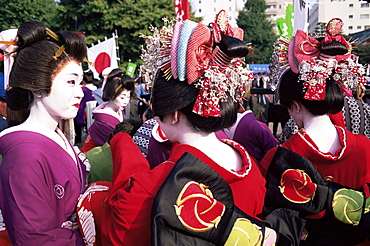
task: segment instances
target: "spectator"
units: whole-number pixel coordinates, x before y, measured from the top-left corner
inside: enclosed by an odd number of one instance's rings
[[[124,120],[124,110],[130,100],[131,95],[134,91],[134,80],[129,76],[124,74],[124,72],[120,69],[113,69],[109,75],[103,89],[103,99],[105,102],[97,107],[93,112],[94,122],[88,130],[89,135],[87,137],[81,149],[81,151],[85,153],[93,148],[97,146],[103,146],[108,141],[110,133],[113,131],[116,125]]]
[[[83,81],[82,85],[83,85],[82,89],[84,93],[84,97],[82,98],[78,112],[74,122],[75,124],[75,129],[76,135],[75,142],[77,143],[81,143],[82,139],[82,132],[87,132],[86,125],[87,118],[85,110],[86,106],[86,103],[90,101],[95,101],[95,98],[93,97],[93,93],[97,88],[93,83],[93,72],[89,69],[84,71]]]

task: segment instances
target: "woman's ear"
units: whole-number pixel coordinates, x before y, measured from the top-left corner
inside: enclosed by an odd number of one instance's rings
[[[297,113],[298,115],[301,111],[301,103],[295,100],[293,100],[292,103],[291,107],[291,111]]]
[[[173,125],[179,122],[180,113],[177,109],[175,112],[174,110],[171,114],[171,124]]]

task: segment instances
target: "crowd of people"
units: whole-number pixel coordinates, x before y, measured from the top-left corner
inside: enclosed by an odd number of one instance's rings
[[[328,22],[325,37],[313,37],[299,29],[291,40],[282,37],[277,41],[270,66],[271,77],[256,75],[242,62],[252,48],[243,42],[244,30],[229,25],[227,13],[221,10],[210,25],[189,21],[164,20],[163,28],[153,27],[142,50],[141,76],[135,80],[119,68],[110,67],[103,70],[99,79],[93,78],[91,70],[83,71],[82,64],[86,59],[87,48],[81,36],[69,31],[54,32],[38,21],[27,21],[17,29],[3,31],[0,35],[0,46],[11,65],[6,73],[9,84],[5,97],[0,100],[0,156],[0,245],[208,245],[370,245],[370,108],[363,99],[366,69],[352,52],[352,45],[340,33],[343,23],[337,17]],[[287,109],[291,119],[285,124],[280,139],[267,125],[267,107],[273,103],[269,94],[250,95],[251,88],[266,88],[268,83],[275,91],[274,100]],[[73,136],[65,134],[67,121],[72,127]]]

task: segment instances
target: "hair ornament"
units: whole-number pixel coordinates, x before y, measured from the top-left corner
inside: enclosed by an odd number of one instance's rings
[[[338,18],[331,19],[326,27],[327,34],[320,40],[312,37],[301,30],[297,30],[296,34],[290,41],[285,38],[279,38],[275,44],[270,67],[272,75],[271,83],[273,88],[277,87],[281,77],[289,66],[293,72],[299,74],[299,82],[303,83],[304,98],[308,100],[325,100],[326,79],[330,77],[335,81],[346,95],[352,96],[352,89],[357,87],[359,83],[363,84],[367,83],[365,77],[366,69],[362,64],[358,63],[358,57],[352,54],[352,44],[346,41],[344,37],[340,33],[343,24],[342,20]],[[334,52],[330,50],[332,44],[338,45],[343,47],[341,52],[336,51]]]
[[[60,47],[57,51],[54,56],[51,57],[55,60],[57,60],[58,57],[63,53],[65,49],[65,45],[64,44],[61,46]]]
[[[163,28],[158,29],[157,27],[150,26],[149,28],[153,35],[147,36],[143,35],[139,36],[146,38],[146,47],[141,48],[142,52],[141,57],[145,64],[140,67],[141,71],[145,76],[145,80],[149,87],[151,87],[158,69],[165,70],[166,68],[170,68],[171,64],[170,56],[171,48],[172,35],[173,31],[174,21],[163,18],[164,24]],[[173,74],[166,70],[167,78],[169,79]]]
[[[114,79],[112,80],[118,80],[119,78],[120,82],[116,89],[115,88],[115,93],[116,93],[122,88],[123,84],[122,85],[123,81],[122,83],[122,78],[117,76],[112,78]]]
[[[238,39],[242,43],[243,35],[243,30],[239,28],[233,28],[229,25],[226,12],[222,9],[216,17],[214,22],[207,26],[201,23],[196,23],[190,20],[174,22],[164,19],[164,26],[160,29],[153,27],[149,27],[153,33],[149,36],[141,36],[146,38],[146,48],[142,47],[142,52],[141,59],[145,62],[141,69],[145,77],[146,83],[151,87],[158,69],[164,70],[165,77],[168,81],[172,77],[181,81],[187,81],[188,84],[193,84],[200,90],[193,109],[193,112],[205,117],[220,117],[220,102],[225,101],[228,95],[232,96],[237,102],[244,96],[246,88],[250,85],[254,77],[252,72],[239,57],[230,57],[222,51],[217,44],[221,42],[223,35]],[[248,48],[247,44],[242,44]]]
[[[46,31],[47,35],[48,35],[52,38],[57,41],[59,41],[59,36],[51,30],[48,28],[46,28]]]

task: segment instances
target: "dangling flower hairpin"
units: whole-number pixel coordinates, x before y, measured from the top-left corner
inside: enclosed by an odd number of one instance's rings
[[[229,93],[235,100],[239,100],[245,94],[245,90],[252,81],[254,77],[252,71],[247,68],[240,58],[232,58],[223,53],[216,44],[220,42],[224,34],[242,40],[243,38],[243,30],[239,28],[232,28],[229,24],[226,12],[222,9],[216,17],[215,21],[208,26],[188,20],[181,22],[175,22],[164,19],[164,26],[160,29],[151,27],[153,34],[150,36],[145,36],[146,40],[146,47],[142,49],[142,53],[141,57],[145,64],[140,68],[145,75],[146,82],[151,86],[158,69],[163,71],[167,80],[172,77],[181,81],[187,81],[188,84],[193,84],[200,90],[193,109],[193,112],[205,117],[220,117],[220,102],[225,101]]]
[[[274,89],[279,82],[281,76],[287,67],[290,67],[293,72],[299,74],[299,82],[303,82],[304,94],[304,98],[308,100],[325,100],[326,79],[330,77],[336,82],[345,94],[352,96],[352,88],[354,88],[360,83],[366,83],[365,75],[367,70],[363,65],[358,63],[358,57],[351,53],[352,49],[352,44],[346,41],[344,37],[340,34],[343,24],[342,20],[338,18],[331,19],[325,28],[327,32],[321,42],[301,30],[297,30],[296,34],[290,41],[281,37],[274,46],[274,52],[272,58],[273,62],[270,67],[272,74],[272,85]],[[342,54],[332,55],[328,55],[325,47],[334,42],[344,45],[346,51]]]

